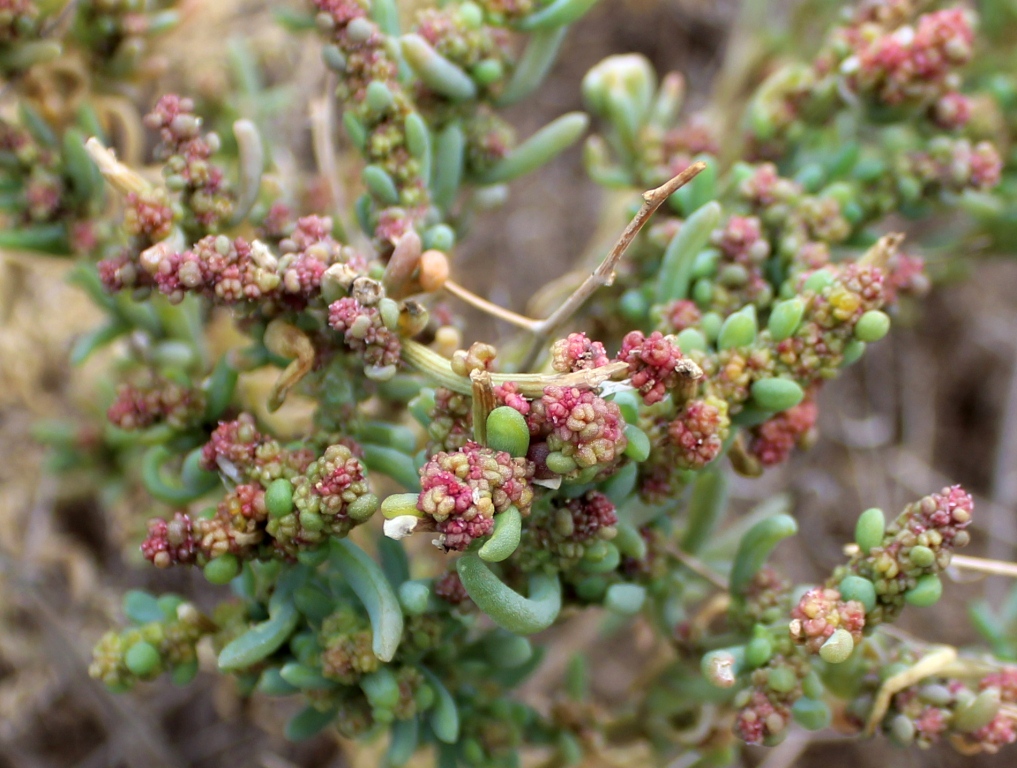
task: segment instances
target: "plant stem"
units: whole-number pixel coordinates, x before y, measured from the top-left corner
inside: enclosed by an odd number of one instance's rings
[[[542,396],[545,388],[549,386],[577,387],[581,389],[593,389],[606,381],[624,378],[629,369],[627,363],[619,361],[596,368],[565,374],[548,375],[527,373],[513,374],[491,374],[491,384],[495,386],[511,382],[517,384],[519,393],[526,397],[537,398]],[[473,384],[470,378],[456,374],[452,369],[449,360],[419,342],[403,340],[402,359],[407,364],[429,377],[434,383],[461,394],[473,396]]]
[[[540,322],[516,313],[492,303],[453,281],[449,280],[444,284],[444,289],[466,303],[494,317],[532,332],[536,330]]]
[[[610,285],[613,281],[615,268],[635,238],[649,219],[671,194],[688,183],[707,167],[704,162],[696,162],[660,187],[643,193],[643,205],[630,222],[606,257],[587,279],[568,297],[562,305],[547,318],[538,322],[533,330],[534,338],[531,348],[522,367],[526,369],[532,367],[544,344],[551,333],[575,314],[592,294],[601,287]]]

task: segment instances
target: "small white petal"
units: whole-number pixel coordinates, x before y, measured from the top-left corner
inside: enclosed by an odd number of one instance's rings
[[[628,380],[620,381],[611,381],[609,380],[602,383],[599,388],[602,397],[607,397],[622,392],[634,391],[635,389]]]
[[[411,515],[403,515],[391,519],[385,520],[383,528],[385,536],[397,540],[401,540],[411,534],[414,530],[419,520],[418,517]]]

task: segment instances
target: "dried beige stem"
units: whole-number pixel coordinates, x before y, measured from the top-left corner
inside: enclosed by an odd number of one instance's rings
[[[480,445],[487,445],[487,417],[496,406],[491,374],[487,370],[476,369],[470,372],[470,379],[472,383],[472,409],[474,438]]]
[[[292,358],[292,361],[280,375],[273,388],[268,403],[268,410],[273,413],[282,405],[288,393],[313,367],[315,356],[313,344],[305,333],[296,327],[278,318],[269,323],[264,336],[265,347],[274,354],[286,358]]]
[[[545,387],[552,386],[575,387],[582,389],[593,389],[610,380],[620,380],[627,375],[629,368],[627,363],[619,361],[596,368],[566,374],[548,375],[527,373],[511,374],[491,374],[492,385],[499,385],[511,382],[517,384],[519,393],[528,398],[542,398]],[[473,386],[471,380],[454,372],[448,359],[418,342],[410,340],[403,340],[402,358],[405,363],[425,374],[437,384],[464,395],[473,395]]]
[[[872,737],[889,708],[893,696],[927,677],[940,673],[957,659],[957,650],[950,646],[940,646],[926,655],[909,668],[888,678],[883,684],[877,694],[865,728],[865,735]]]
[[[106,148],[97,138],[93,137],[87,140],[85,147],[91,157],[96,164],[106,180],[121,194],[142,194],[150,190],[151,186],[144,178],[127,166],[119,161],[111,150]]]

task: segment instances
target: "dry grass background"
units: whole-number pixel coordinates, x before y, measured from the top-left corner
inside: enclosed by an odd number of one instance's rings
[[[5,253],[0,258],[0,768],[206,767],[377,766],[378,748],[355,752],[328,736],[295,746],[280,737],[286,706],[257,699],[241,702],[226,681],[207,673],[185,690],[158,682],[128,696],[111,696],[86,677],[91,644],[118,616],[119,597],[127,587],[196,593],[206,584],[198,574],[162,574],[139,566],[135,543],[147,511],[123,504],[109,508],[75,494],[75,478],[58,481],[44,472],[44,453],[28,436],[35,420],[90,412],[103,385],[103,360],[71,372],[65,360],[73,337],[96,322],[97,312],[63,280],[66,263]],[[859,510],[876,504],[890,510],[949,482],[961,482],[978,497],[974,553],[1013,561],[1017,543],[1017,261],[971,262],[969,280],[938,289],[858,366],[823,392],[820,445],[762,479],[735,483],[734,502],[743,507],[780,490],[792,492],[802,534],[780,552],[785,567],[799,580],[819,579],[838,558]],[[574,265],[603,220],[600,193],[581,174],[576,151],[514,187],[508,209],[484,218],[458,254],[457,279],[508,306],[520,309],[539,287]],[[579,107],[578,82],[588,67],[611,52],[641,51],[661,69],[686,73],[693,103],[702,102],[721,61],[736,2],[697,0],[609,0],[573,29],[560,62],[540,96],[510,114],[524,135],[557,114]],[[281,81],[292,79],[302,104],[322,91],[314,46],[289,43],[267,21],[271,2],[189,2],[189,22],[167,46],[173,86],[194,91],[222,88],[227,35],[242,35]],[[793,737],[775,751],[749,750],[744,763],[772,768],[795,765],[1014,765],[1014,752],[993,758],[961,759],[945,748],[925,752],[890,749],[884,742],[846,743],[823,734],[813,739]],[[935,610],[906,612],[904,628],[930,640],[962,644],[973,639],[963,617],[966,603],[985,594],[997,601],[1008,585],[1002,581],[961,579]],[[594,658],[600,694],[615,694],[636,672],[621,662],[640,638],[635,634],[613,637]],[[310,131],[303,107],[272,124],[297,151],[276,158],[285,173],[306,160]],[[555,653],[529,689],[539,699],[554,689],[563,653]],[[588,642],[589,617],[559,630],[561,646]],[[506,331],[479,319],[469,331],[480,338]],[[635,754],[630,765],[649,765]],[[241,5],[240,21],[227,27]]]

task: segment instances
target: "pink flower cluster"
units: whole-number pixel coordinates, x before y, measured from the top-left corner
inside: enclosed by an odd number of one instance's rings
[[[843,601],[838,590],[830,588],[814,588],[807,591],[791,611],[790,636],[795,643],[803,645],[809,653],[819,653],[820,648],[837,629],[844,629],[850,633],[855,645],[860,644],[865,623],[865,610],[863,605],[855,600]]]
[[[818,407],[813,399],[808,398],[799,404],[779,413],[752,429],[748,450],[765,466],[774,466],[787,460],[795,446],[807,440],[812,433],[818,417]]]
[[[128,288],[155,287],[173,302],[180,302],[189,292],[205,296],[216,302],[229,305],[246,304],[263,308],[302,309],[320,296],[322,275],[330,265],[344,263],[354,270],[365,267],[364,259],[330,238],[331,221],[315,217],[308,217],[300,220],[294,233],[280,244],[282,248],[293,248],[276,257],[264,243],[237,238],[232,240],[223,235],[209,235],[197,242],[192,249],[179,253],[166,244],[160,243],[148,249],[137,260],[128,252],[99,263],[99,272],[105,286],[112,292]]]
[[[553,369],[561,373],[566,373],[599,367],[611,362],[605,348],[601,342],[590,340],[585,333],[571,333],[566,338],[555,341],[551,348],[552,364]]]
[[[683,377],[678,365],[683,356],[676,342],[658,331],[654,331],[648,337],[638,330],[629,333],[624,337],[618,359],[629,364],[629,372],[631,383],[640,393],[645,403],[649,405],[663,400],[669,390],[676,388],[682,382]]]
[[[700,470],[716,458],[728,433],[729,421],[727,414],[727,403],[717,397],[687,401],[677,417],[669,424],[667,432],[671,446],[677,451],[676,465],[683,469]]]
[[[205,398],[201,391],[161,377],[153,377],[148,380],[118,386],[116,398],[107,411],[107,419],[121,429],[130,431],[144,429],[163,422],[176,429],[183,429],[200,421],[205,408]]]
[[[329,326],[342,333],[346,344],[363,359],[365,365],[380,368],[394,367],[398,365],[402,346],[399,336],[384,324],[380,310],[374,306],[365,306],[353,297],[345,297],[332,303],[329,308]]]
[[[842,66],[854,91],[872,94],[885,104],[895,105],[907,102],[926,102],[937,95],[949,91],[954,84],[953,73],[972,57],[974,36],[969,13],[961,8],[952,8],[922,15],[915,26],[902,26],[890,33],[871,38],[867,26],[847,31],[847,36],[855,48],[855,56]]]
[[[527,420],[534,442],[546,442],[547,451],[561,453],[575,462],[580,469],[615,462],[628,443],[624,433],[625,423],[618,406],[601,398],[590,391],[571,387],[549,386],[544,391],[543,397],[531,403],[531,410]]]
[[[219,140],[215,134],[201,135],[201,119],[195,115],[193,101],[174,94],[167,94],[160,98],[152,112],[145,116],[144,123],[148,128],[159,131],[161,142],[155,154],[166,163],[164,170],[169,188],[184,191],[186,207],[193,213],[198,225],[206,231],[213,231],[232,213],[233,197],[226,183],[222,169],[210,162],[210,158],[219,148]]]
[[[524,458],[514,458],[505,452],[498,452],[471,441],[455,452],[442,452],[430,457],[420,471],[422,489],[418,497],[417,508],[434,521],[443,549],[462,551],[475,539],[489,534],[494,528],[494,516],[514,506],[524,515],[528,515],[533,498],[533,491],[529,481],[533,477],[534,465]]]

